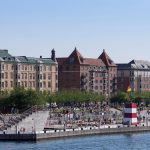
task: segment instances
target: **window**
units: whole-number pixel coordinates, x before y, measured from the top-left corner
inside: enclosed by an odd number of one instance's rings
[[[29,82],[29,87],[32,87],[32,82]]]
[[[48,76],[48,80],[51,80],[51,74],[49,72]]]
[[[25,80],[24,84],[26,88],[27,86],[27,82]]]
[[[51,82],[48,82],[48,88],[52,87],[51,86]]]
[[[56,83],[56,88],[58,88],[58,83]]]
[[[43,87],[46,88],[46,82],[43,82]]]
[[[18,70],[20,70],[20,65],[18,65]]]
[[[100,90],[102,90],[102,86],[100,86]]]
[[[36,71],[36,64],[34,67],[34,71]]]
[[[56,66],[56,71],[58,71],[58,66]],[[74,67],[76,67],[75,65]]]
[[[95,83],[98,83],[98,80],[95,80]]]
[[[44,66],[43,69],[43,71],[46,71],[46,66]]]
[[[25,66],[25,70],[27,70],[27,66]]]
[[[40,71],[42,71],[42,66],[40,66]]]
[[[30,65],[30,69],[32,72],[32,65]]]
[[[9,82],[5,81],[5,87],[8,87],[8,83]]]
[[[74,57],[70,57],[72,58],[69,58],[69,62],[70,64],[74,63]]]
[[[18,74],[18,79],[20,79],[20,74]]]
[[[5,65],[6,70],[8,70],[8,64]]]
[[[24,74],[25,78],[26,80],[27,78],[27,73]]]
[[[30,72],[29,77],[31,80],[32,78],[32,74]]]
[[[95,86],[95,90],[98,90],[98,86]]]
[[[11,87],[13,87],[13,81],[11,81],[10,84]]]
[[[24,70],[24,65],[22,65],[22,70]]]
[[[8,73],[6,71],[5,75],[5,79],[8,79]]]
[[[38,65],[37,70],[38,72],[40,69]]]
[[[44,81],[46,78],[46,74],[44,72],[43,77]]]
[[[51,66],[48,66],[48,71],[51,71]]]
[[[4,82],[1,82],[1,86],[3,89],[4,85]]]
[[[58,80],[58,75],[56,73],[56,80]]]
[[[33,79],[35,79],[35,74],[33,72]]]
[[[22,79],[24,79],[24,74],[22,72],[21,77],[22,75]]]
[[[2,68],[3,71],[4,69],[4,65],[3,63],[1,68]]]
[[[11,70],[14,70],[14,65],[11,65]]]
[[[40,88],[42,88],[42,82],[40,82]]]
[[[40,74],[40,78],[42,81],[42,74]]]
[[[1,74],[1,79],[4,79],[4,73]]]
[[[35,87],[35,82],[33,82],[33,87]]]
[[[101,73],[98,75],[101,77],[103,77],[103,74]]]

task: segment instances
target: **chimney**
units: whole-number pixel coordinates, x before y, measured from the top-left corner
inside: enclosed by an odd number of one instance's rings
[[[55,51],[56,50],[52,49],[51,54],[51,58],[55,63],[56,60],[55,55]]]
[[[42,58],[42,56],[39,57]]]

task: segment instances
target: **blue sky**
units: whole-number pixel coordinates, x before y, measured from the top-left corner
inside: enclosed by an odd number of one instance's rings
[[[106,51],[116,63],[121,63],[128,62],[132,59],[137,59],[150,60],[149,50],[150,50],[150,0],[0,0],[0,49],[8,49],[10,54],[17,56],[22,55],[38,57],[41,55],[44,57],[48,57],[52,48],[55,48],[57,57],[68,57],[76,45],[77,48],[84,57],[90,57],[97,58],[101,54],[103,49],[106,49]]]

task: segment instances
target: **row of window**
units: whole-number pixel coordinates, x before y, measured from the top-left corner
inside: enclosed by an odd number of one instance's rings
[[[42,73],[44,74],[39,74],[37,75],[37,79],[43,80],[42,79],[44,80],[49,79],[47,80],[51,80],[51,76],[50,72],[47,76],[46,73]],[[28,78],[28,74],[27,73],[23,73],[19,74],[20,73],[16,74],[15,79],[27,79]],[[0,75],[0,79],[8,79],[8,73],[7,72],[5,73],[1,73]],[[29,79],[35,79],[35,73],[29,73]],[[12,71],[10,74],[10,79],[14,79],[14,74]],[[56,79],[57,81],[58,77],[56,74]]]
[[[92,89],[96,90],[100,89],[98,90],[107,90],[109,88],[106,86],[91,86]],[[110,90],[113,90],[113,86],[110,86]]]
[[[140,86],[140,88],[145,89],[150,89],[150,85],[148,84],[144,84]]]
[[[21,81],[23,82],[15,82],[15,83],[12,81],[10,81],[10,87],[19,86],[28,87],[32,88],[36,88],[36,82],[32,81],[34,82]],[[51,82],[46,82],[48,83],[44,82],[38,82],[37,85],[38,88],[51,88]],[[8,81],[4,81],[6,82],[0,82],[0,87],[3,88],[7,88],[8,86]],[[58,86],[56,82],[56,88]],[[29,86],[28,84],[29,82]]]
[[[23,70],[28,71],[26,70],[33,71],[51,71],[52,69],[50,65],[49,66],[43,65],[44,66],[30,65],[26,65],[20,64],[22,65],[18,65],[10,64],[12,65],[5,64],[1,64],[0,66],[0,70],[8,70],[10,65],[10,70],[14,71],[15,70],[21,70],[25,71]],[[56,66],[56,70],[57,72],[57,68]]]
[[[97,73],[93,72],[95,73],[90,73],[90,76],[95,77],[108,77],[108,74],[106,73]]]

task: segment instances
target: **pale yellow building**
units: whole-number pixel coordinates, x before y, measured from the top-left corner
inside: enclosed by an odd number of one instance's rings
[[[0,90],[3,91],[9,91],[13,89],[14,87],[21,86],[27,89],[31,88],[32,89],[39,91],[46,92],[50,93],[58,91],[58,66],[55,57],[55,52],[56,51],[52,50],[52,57],[50,58],[42,58],[42,56],[40,56],[40,58],[29,57],[23,56],[19,56],[15,57],[10,55],[7,50],[0,50]]]

